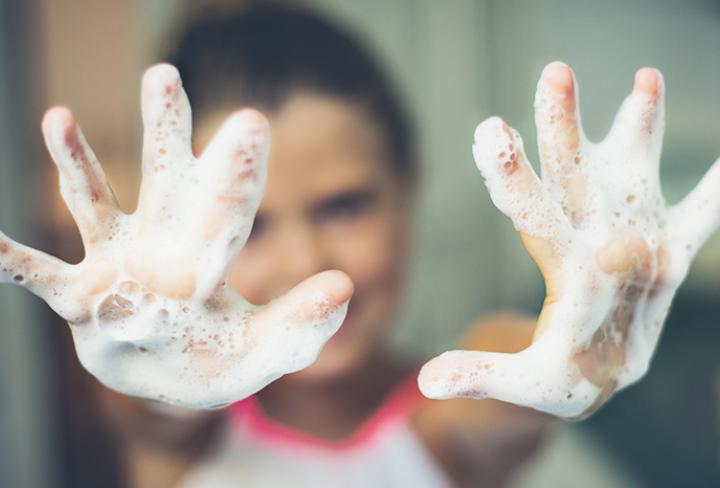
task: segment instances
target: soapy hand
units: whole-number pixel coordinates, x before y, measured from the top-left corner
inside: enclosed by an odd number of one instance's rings
[[[263,192],[269,143],[269,124],[263,115],[250,109],[241,110],[230,115],[202,155],[196,159],[191,150],[191,111],[176,68],[159,64],[146,72],[142,86],[142,110],[144,127],[143,178],[137,209],[131,216],[120,210],[97,160],[68,109],[57,107],[47,111],[42,125],[46,143],[60,173],[61,192],[79,228],[86,254],[83,261],[75,266],[15,242],[0,232],[0,281],[22,285],[46,301],[70,325],[79,359],[102,383],[123,393],[192,408],[218,407],[246,397],[282,375],[309,366],[343,321],[353,285],[342,272],[328,271],[309,278],[273,303],[263,307],[253,306],[228,287],[229,268],[246,241]]]
[[[473,154],[495,205],[510,218],[545,279],[547,295],[531,345],[519,353],[509,354],[471,351],[448,351],[424,365],[418,381],[424,394],[432,398],[470,397],[498,399],[568,418],[589,416],[616,391],[640,379],[646,372],[673,297],[700,246],[720,224],[720,162],[716,162],[693,191],[677,205],[667,206],[660,189],[659,162],[664,124],[664,86],[660,71],[645,67],[636,73],[634,89],[621,106],[608,137],[598,144],[588,142],[582,133],[573,74],[568,66],[558,61],[545,67],[537,88],[535,108],[542,176],[540,180],[526,158],[519,134],[496,116],[485,121],[476,128]]]

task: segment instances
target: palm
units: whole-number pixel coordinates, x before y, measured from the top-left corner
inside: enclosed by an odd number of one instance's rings
[[[720,164],[716,164],[693,192],[675,207],[667,207],[661,192],[658,170],[664,119],[662,79],[658,71],[646,68],[638,71],[633,93],[626,99],[607,138],[597,145],[585,140],[580,124],[572,71],[560,62],[547,66],[538,85],[535,108],[543,179],[539,179],[526,159],[520,136],[497,117],[479,124],[475,134],[474,156],[496,206],[511,219],[546,279],[547,296],[531,346],[517,354],[454,351],[443,354],[423,367],[419,385],[429,397],[442,398],[461,396],[499,399],[566,417],[579,417],[592,413],[617,390],[639,379],[647,369],[674,294],[686,275],[692,257],[720,221],[720,197],[715,189],[720,185]]]
[[[109,386],[124,393],[196,408],[219,406],[246,397],[282,375],[308,366],[342,322],[352,289],[349,279],[341,272],[325,272],[310,278],[268,307],[254,307],[227,286],[229,268],[248,237],[264,186],[269,136],[268,121],[258,112],[242,109],[229,117],[200,158],[193,157],[190,144],[190,108],[176,70],[165,64],[149,69],[143,81],[143,120],[145,127],[143,158],[143,182],[136,212],[130,216],[120,211],[101,168],[67,108],[51,108],[42,123],[48,149],[59,168],[62,194],[78,225],[86,251],[86,259],[74,266],[14,242],[0,233],[0,279],[21,284],[37,294],[70,323],[79,358],[88,370]]]

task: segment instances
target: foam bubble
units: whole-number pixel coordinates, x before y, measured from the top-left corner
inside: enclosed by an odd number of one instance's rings
[[[496,116],[485,121],[476,128],[473,154],[496,207],[510,218],[545,275],[549,295],[538,326],[539,333],[531,346],[517,355],[455,350],[426,363],[418,380],[423,393],[432,398],[470,397],[499,399],[565,417],[580,417],[592,413],[614,392],[642,378],[648,367],[674,294],[687,273],[691,259],[704,240],[720,223],[720,165],[716,164],[696,190],[675,208],[666,204],[660,188],[659,161],[664,119],[662,76],[655,70],[645,69],[630,96],[625,100],[606,139],[595,145],[583,136],[572,71],[560,62],[547,66],[538,85],[535,106],[542,171],[542,181],[526,159],[520,135]]]
[[[62,194],[78,225],[87,253],[81,264],[71,265],[17,243],[0,233],[0,280],[25,286],[38,295],[69,322],[80,362],[103,383],[122,393],[191,408],[217,408],[249,396],[280,376],[308,367],[343,321],[352,286],[341,272],[326,272],[312,277],[264,308],[253,306],[227,285],[231,264],[246,241],[263,192],[270,139],[268,121],[257,111],[240,109],[228,118],[202,155],[196,158],[190,148],[190,108],[176,69],[166,64],[149,69],[143,80],[143,120],[145,128],[143,154],[143,180],[137,211],[131,216],[120,211],[99,164],[67,108],[51,108],[42,123],[49,150],[59,169]]]

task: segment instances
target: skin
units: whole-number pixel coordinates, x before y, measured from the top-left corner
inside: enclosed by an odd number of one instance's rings
[[[263,302],[287,291],[295,282],[330,266],[341,270],[312,281],[310,287],[333,288],[333,303],[344,303],[356,285],[359,299],[349,315],[347,339],[341,333],[308,370],[283,378],[262,391],[259,396],[269,415],[282,422],[330,440],[348,435],[416,365],[399,363],[382,352],[381,339],[398,305],[409,231],[406,226],[413,188],[391,171],[373,124],[358,108],[341,101],[300,93],[274,114],[269,114],[275,139],[269,165],[272,176],[260,209],[256,234],[239,255],[229,276],[230,285],[252,302]],[[106,262],[97,244],[103,236],[92,222],[108,225],[103,212],[116,212],[111,192],[104,191],[104,181],[69,113],[56,109],[46,116],[45,134],[65,182],[63,194],[80,227],[84,243],[90,248],[85,263],[73,268],[0,236],[0,262],[7,277],[46,298],[57,280],[79,284],[78,296],[95,295],[117,285],[120,292],[135,293],[114,282],[118,268],[154,293],[176,301],[192,295],[203,277],[195,270],[187,280],[183,263],[175,263],[172,280],[157,269],[149,276],[141,276],[154,260],[151,248],[142,245],[143,232],[152,232],[152,226],[140,226],[141,234],[128,259],[120,263]],[[453,479],[464,485],[483,473],[493,480],[503,480],[519,460],[524,459],[540,436],[548,417],[524,409],[495,402],[472,402],[456,399],[422,404],[413,422],[421,436]],[[640,283],[650,298],[667,280],[679,285],[674,259],[666,259],[660,247],[649,248],[646,236],[623,232],[608,237],[592,254],[599,272],[613,277],[622,298],[608,310],[602,325],[618,331],[621,342],[629,337],[638,295],[625,285]],[[558,327],[552,319],[563,298],[564,282],[553,272],[556,264],[565,265],[569,258],[558,251],[557,243],[519,227],[523,241],[545,275],[549,295],[538,325],[521,317],[492,318],[476,326],[466,347],[483,349],[494,358],[512,358],[527,351]],[[557,131],[555,141],[541,146],[544,168],[563,185],[582,186],[582,173],[573,173],[566,161],[580,138],[572,103],[566,102],[573,95],[566,65],[550,65],[541,82],[561,101],[559,109],[569,113],[539,131]],[[592,411],[611,395],[626,357],[604,333],[577,348],[565,364],[602,390],[598,402],[582,406],[581,415]],[[716,225],[720,200],[709,190],[717,186],[719,170],[713,169],[696,190],[670,213],[670,228],[695,250]],[[455,387],[450,396],[494,397],[522,403],[502,393],[503,385],[496,382],[497,393],[488,389],[488,383],[468,381],[467,368],[486,369],[487,356],[442,357],[424,368],[425,378],[448,376]],[[504,123],[496,124],[505,145],[497,156],[506,186],[512,192],[535,186],[518,136]],[[157,204],[151,188],[164,185],[152,171],[162,152],[149,123],[146,137],[148,190],[143,186],[140,209],[153,209]],[[560,206],[543,203],[558,209],[576,231],[583,228],[586,208],[581,192],[566,191]],[[661,78],[640,70],[633,93],[658,106]],[[618,144],[642,141],[654,133],[653,116],[638,119],[635,129],[616,134]],[[233,142],[233,120],[257,126],[262,117],[256,112],[238,112],[220,131],[221,148]],[[218,237],[217,216],[231,217],[228,206],[205,215],[197,227],[202,240]],[[77,311],[64,309],[61,314],[77,325],[92,319]],[[277,320],[267,320],[253,324],[258,338],[253,347],[262,346],[262,333]],[[97,263],[109,265],[86,280],[71,274],[86,267],[97,270]],[[245,205],[248,200],[229,189],[219,201]],[[371,201],[348,213],[349,194],[356,199],[359,192]],[[507,464],[477,461],[505,448]],[[296,294],[311,313],[323,313],[313,308],[307,286]],[[175,80],[158,90],[174,99]],[[541,406],[548,411],[563,403],[564,396]],[[213,365],[206,356],[198,356],[196,365]],[[209,297],[204,306],[215,308],[223,304]],[[291,307],[294,300],[287,300],[270,311]],[[144,450],[143,435],[129,436]],[[199,147],[203,146],[204,123],[200,123]],[[72,158],[58,157],[57,150],[64,148]],[[705,211],[708,219],[686,218]],[[484,157],[475,157],[485,176]],[[143,459],[130,446],[130,459]],[[109,306],[123,308],[123,302],[115,299]],[[139,212],[140,223],[153,215]],[[149,437],[169,435],[170,429]],[[524,426],[513,433],[511,426]],[[159,99],[150,95],[150,105]]]
[[[664,123],[664,82],[658,69],[642,68],[636,74],[633,89],[622,105],[607,138],[596,144],[584,138],[580,122],[574,76],[568,65],[556,61],[545,68],[538,84],[535,109],[542,173],[540,180],[527,160],[519,134],[496,116],[480,124],[475,133],[474,157],[496,206],[511,219],[528,251],[544,275],[547,295],[531,345],[511,355],[487,351],[450,351],[425,364],[418,378],[421,389],[427,396],[438,399],[459,397],[492,398],[530,407],[566,418],[584,418],[596,411],[617,391],[639,380],[647,371],[673,296],[687,274],[691,260],[707,238],[720,225],[720,201],[717,190],[720,180],[720,164],[715,163],[697,186],[678,205],[667,205],[662,195],[658,170]]]
[[[397,385],[419,368],[419,361],[402,361],[385,352],[381,344],[400,304],[411,231],[409,224],[415,196],[413,184],[389,169],[380,136],[364,113],[345,101],[299,92],[269,117],[274,142],[268,159],[268,183],[250,239],[236,259],[231,276],[231,285],[252,303],[262,303],[285,292],[294,283],[330,267],[348,274],[356,289],[341,331],[329,341],[314,364],[300,372],[285,376],[264,388],[257,396],[266,412],[273,420],[325,439],[341,439],[351,435]],[[462,399],[449,401],[424,400],[412,418],[413,427],[444,470],[461,487],[479,481],[499,483],[536,450],[550,418],[530,410],[496,402],[474,402]],[[104,390],[105,408],[123,434],[127,459],[136,486],[152,486],[160,478],[174,484],[202,453],[202,449],[184,449],[178,446],[209,445],[222,426],[220,413],[173,413],[173,409],[163,409]],[[464,344],[470,347],[486,347],[511,352],[529,343],[533,327],[527,317],[503,316],[476,323]],[[196,131],[195,152],[201,152],[226,114],[218,113],[201,120]]]
[[[323,438],[340,439],[349,435],[370,415],[391,389],[418,367],[420,363],[399,361],[383,351],[382,342],[400,303],[409,239],[414,186],[392,171],[383,153],[382,139],[363,112],[341,100],[303,93],[293,96],[280,110],[269,116],[273,131],[273,144],[268,161],[269,181],[257,215],[257,226],[235,263],[232,285],[252,301],[263,302],[286,289],[295,280],[327,268],[338,269],[348,274],[356,288],[345,323],[312,366],[272,383],[258,394],[265,411],[277,421]],[[425,400],[412,419],[415,429],[451,477],[461,485],[481,479],[500,481],[535,449],[549,417],[499,402],[438,401]],[[510,352],[529,343],[533,328],[524,316],[492,317],[475,325],[465,344],[472,347],[483,345]],[[202,146],[221,114],[198,126],[198,146]],[[457,431],[478,433],[473,443],[455,442]],[[491,453],[502,444],[504,462],[498,463]],[[478,458],[487,459],[478,470]]]
[[[231,276],[231,285],[252,303],[264,303],[286,291],[293,282],[327,269],[339,269],[349,276],[355,288],[347,316],[340,330],[327,345],[313,365],[293,375],[293,380],[311,383],[327,381],[349,373],[377,346],[393,319],[399,303],[410,232],[408,227],[413,194],[409,184],[388,170],[380,137],[368,119],[342,101],[311,94],[293,96],[277,113],[270,115],[273,142],[268,162],[269,181],[249,240],[236,259]],[[212,121],[198,127],[198,145],[202,146],[214,129]]]
[[[285,376],[260,392],[259,397],[268,415],[285,424],[323,438],[338,439],[349,435],[417,364],[402,364],[384,354],[379,343],[397,307],[410,229],[406,226],[412,208],[413,188],[390,172],[383,158],[379,136],[362,113],[340,101],[302,93],[294,97],[276,113],[270,115],[274,141],[268,164],[271,177],[258,213],[260,225],[236,260],[231,282],[233,287],[253,302],[261,303],[283,292],[297,280],[330,267],[346,272],[356,286],[358,301],[351,304],[346,333],[329,342],[314,365],[294,375]],[[549,416],[494,400],[453,399],[442,401],[425,401],[413,416],[412,424],[438,462],[459,486],[496,485],[505,482],[519,464],[534,452],[551,422]],[[573,75],[567,66],[556,62],[544,71],[541,83],[557,101],[563,116],[550,126],[538,125],[545,174],[570,190],[559,204],[572,226],[581,228],[588,212],[587,187],[592,183],[574,169],[581,140]],[[552,325],[553,309],[563,296],[563,279],[557,272],[565,258],[552,242],[521,230],[520,236],[546,278],[548,296],[538,324],[528,318],[511,315],[490,317],[474,325],[463,344],[464,348],[511,355],[525,350]],[[618,304],[608,311],[604,328],[620,331],[621,342],[610,341],[607,334],[597,334],[570,358],[582,374],[602,389],[599,398],[582,413],[586,416],[605,402],[616,388],[616,376],[625,363],[625,344],[638,294],[627,288]],[[661,252],[649,249],[643,235],[623,233],[613,237],[594,254],[599,270],[623,283],[641,283],[653,278],[659,287],[666,278],[668,262]],[[532,188],[535,182],[520,150],[508,149],[510,165],[503,168],[517,190]],[[637,73],[633,96],[647,97],[650,104],[657,104],[662,92],[658,72],[645,68]],[[366,206],[364,212],[327,212],[342,194],[376,194],[379,204]],[[217,114],[200,125],[196,143],[201,148],[224,114]],[[653,131],[652,118],[642,119],[636,137],[641,139]],[[509,127],[503,124],[502,130],[519,145]],[[698,198],[689,199],[686,208],[697,207]],[[443,365],[445,372],[453,372],[453,366]],[[653,265],[658,265],[657,273],[649,273]]]
[[[144,131],[142,184],[136,211],[128,215],[120,209],[98,161],[68,108],[54,106],[44,116],[42,127],[47,147],[59,170],[61,193],[78,226],[86,256],[76,266],[20,244],[0,233],[0,282],[18,283],[44,299],[70,325],[78,356],[84,367],[106,385],[127,395],[148,398],[188,408],[217,408],[249,396],[283,374],[300,370],[313,362],[321,348],[340,326],[353,290],[352,282],[340,271],[328,270],[306,278],[265,306],[252,305],[229,286],[231,265],[247,238],[264,188],[270,128],[264,115],[248,108],[230,113],[201,155],[192,154],[190,106],[176,68],[162,63],[147,70],[142,83],[142,108]]]

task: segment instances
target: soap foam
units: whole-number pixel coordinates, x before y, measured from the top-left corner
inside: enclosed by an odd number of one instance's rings
[[[599,143],[588,142],[581,129],[574,79],[568,67],[555,62],[547,67],[538,85],[535,107],[543,177],[540,181],[525,156],[521,136],[497,117],[489,118],[476,128],[473,155],[494,203],[524,236],[534,239],[528,249],[552,272],[555,298],[543,312],[540,331],[530,348],[515,354],[451,350],[428,363],[420,373],[419,384],[424,394],[432,398],[472,397],[494,398],[569,418],[589,415],[613,393],[641,378],[647,370],[673,296],[686,275],[692,258],[704,241],[720,222],[720,164],[716,164],[686,200],[669,209],[660,189],[659,164],[664,118],[662,77],[656,70],[638,72],[638,79],[658,80],[654,83],[638,83],[623,104],[606,139]]]
[[[145,129],[143,153],[143,181],[137,211],[129,216],[120,211],[100,166],[70,112],[63,108],[50,109],[42,123],[47,145],[59,169],[62,193],[78,225],[87,253],[81,264],[71,265],[21,245],[0,234],[0,281],[23,285],[40,296],[70,324],[78,357],[86,369],[109,387],[126,394],[190,408],[217,408],[247,397],[284,374],[300,370],[313,363],[325,343],[339,328],[347,311],[349,279],[335,270],[311,277],[279,299],[263,307],[253,306],[227,285],[230,268],[248,237],[264,188],[270,137],[266,118],[253,110],[240,110],[229,117],[200,157],[193,156],[190,144],[190,107],[175,67],[161,64],[148,70],[143,81],[142,109]]]

